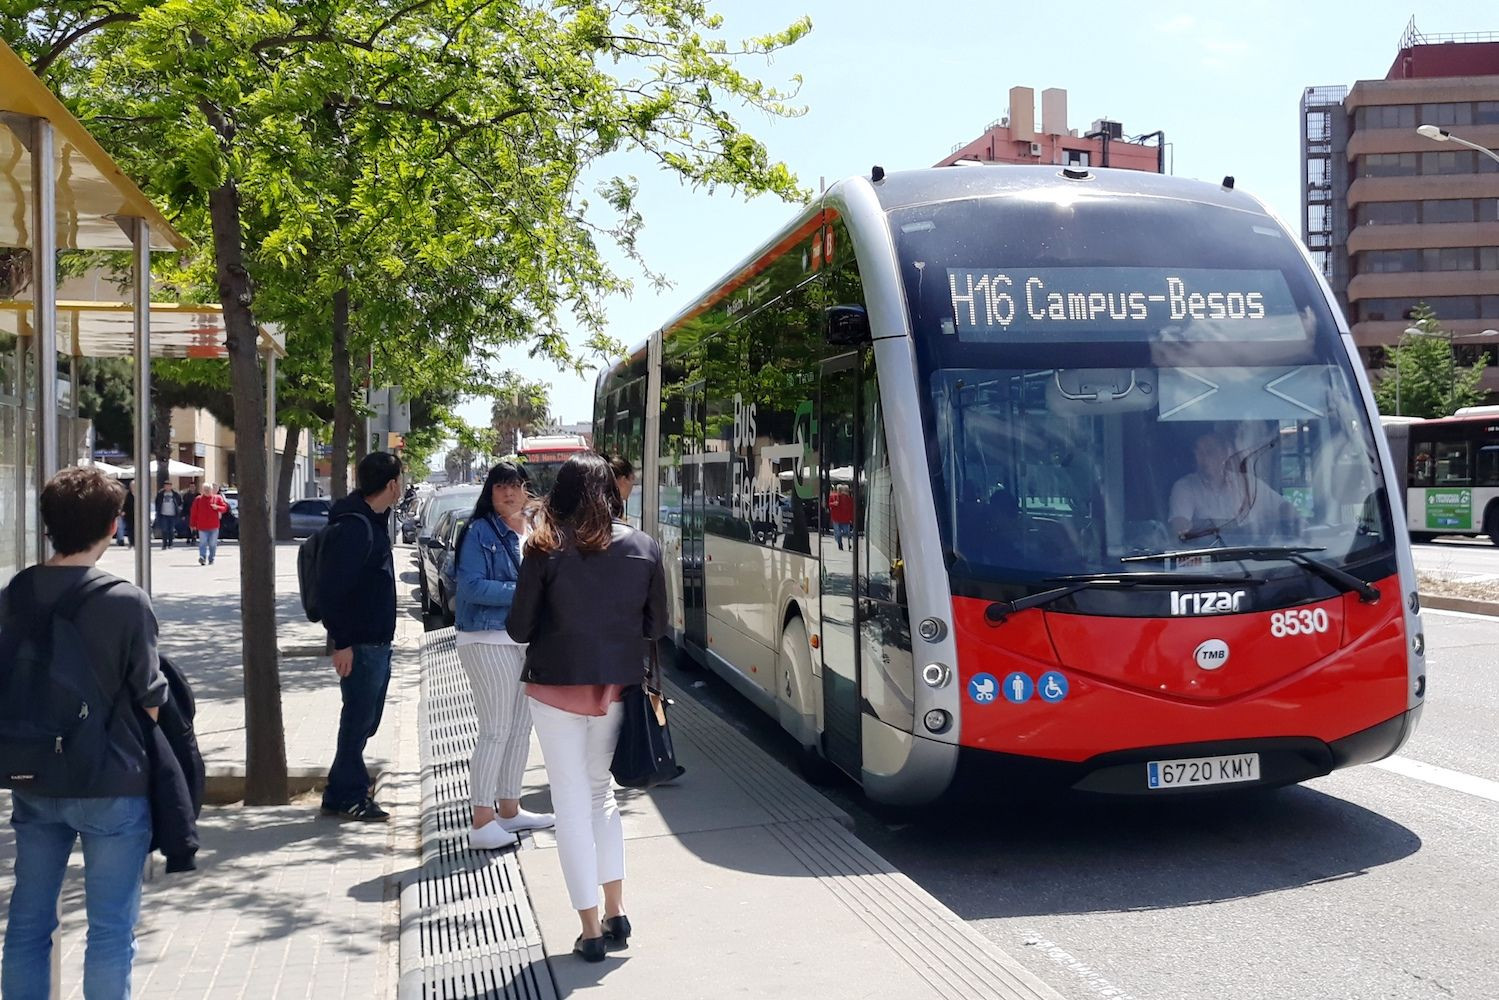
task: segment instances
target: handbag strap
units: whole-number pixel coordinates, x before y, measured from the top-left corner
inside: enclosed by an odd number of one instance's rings
[[[660,660],[659,653],[659,643],[655,640],[647,640],[649,655],[649,667],[646,678],[646,685],[648,689],[653,689],[659,693],[662,689]]]

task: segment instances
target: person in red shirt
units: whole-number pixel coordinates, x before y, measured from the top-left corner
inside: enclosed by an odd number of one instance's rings
[[[829,518],[838,548],[842,551],[844,537],[851,537],[854,517],[854,502],[847,486],[837,485],[828,500]]]
[[[230,510],[228,503],[219,493],[216,485],[208,484],[193,503],[189,513],[189,526],[199,534],[199,565],[212,564],[215,560],[222,516]]]

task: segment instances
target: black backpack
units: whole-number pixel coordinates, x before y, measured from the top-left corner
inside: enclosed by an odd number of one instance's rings
[[[110,577],[93,577],[76,586],[50,608],[38,606],[34,573],[27,572],[18,575],[7,591],[7,615],[0,627],[0,787],[53,797],[86,796],[102,768],[108,751],[109,732],[124,685],[123,677],[113,691],[102,690],[93,665],[94,657],[75,618],[81,606],[90,598],[124,581]]]
[[[312,622],[319,622],[324,615],[318,599],[318,585],[322,552],[328,535],[338,521],[348,518],[357,518],[364,527],[368,545],[372,548],[374,543],[373,530],[366,518],[354,512],[347,512],[338,516],[303,541],[299,549],[297,564],[300,598],[307,619]]]

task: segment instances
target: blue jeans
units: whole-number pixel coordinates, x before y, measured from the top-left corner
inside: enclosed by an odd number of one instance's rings
[[[323,797],[323,808],[342,809],[360,803],[370,796],[370,781],[363,754],[367,741],[377,732],[382,716],[391,670],[391,644],[353,645],[353,665],[349,675],[340,679],[342,703],[336,752]]]
[[[16,834],[16,878],[5,935],[0,990],[6,1000],[47,1000],[50,994],[51,936],[57,924],[57,903],[74,841],[81,836],[85,865],[85,903],[88,925],[83,988],[85,998],[129,998],[131,968],[136,949],[134,927],[139,913],[142,873],[152,835],[149,805],[146,797],[80,798],[51,798],[14,792],[12,824]]]
[[[843,542],[846,537],[851,539],[852,533],[852,523],[838,522],[834,522],[832,526],[836,542],[840,551],[843,547]]]
[[[158,515],[157,526],[160,532],[164,549],[171,548],[175,539],[177,527],[177,516]]]
[[[199,553],[200,559],[205,559],[210,562],[215,560],[220,530],[218,529],[209,530],[205,529],[199,531]]]

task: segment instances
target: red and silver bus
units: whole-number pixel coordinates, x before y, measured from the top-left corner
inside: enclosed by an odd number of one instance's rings
[[[535,496],[544,496],[548,494],[563,463],[575,454],[592,450],[582,435],[570,434],[555,434],[518,437],[516,454],[524,463],[530,479],[530,489]]]
[[[638,522],[664,544],[676,643],[781,722],[812,762],[846,771],[876,800],[920,804],[955,786],[1014,789],[1026,784],[1145,796],[1292,783],[1394,753],[1414,729],[1424,698],[1424,641],[1402,503],[1367,381],[1335,302],[1298,241],[1251,195],[1224,187],[1142,172],[963,166],[842,181],[597,382],[595,440],[642,469]]]

